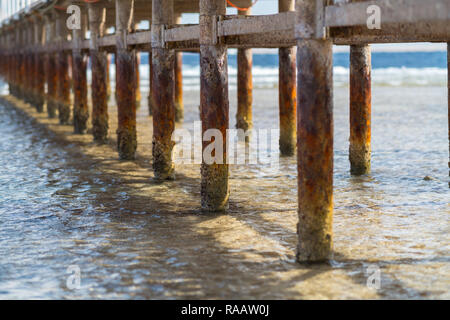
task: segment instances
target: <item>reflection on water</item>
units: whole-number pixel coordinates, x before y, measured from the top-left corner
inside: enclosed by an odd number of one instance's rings
[[[61,126],[26,107],[21,107],[38,119],[34,121],[21,110],[0,104],[0,298],[310,298],[450,298],[449,241],[449,213],[447,117],[447,91],[446,87],[396,88],[373,88],[373,170],[370,176],[356,178],[349,175],[348,154],[348,95],[346,87],[335,91],[335,205],[334,226],[335,254],[331,265],[302,266],[295,263],[296,229],[296,158],[281,158],[278,172],[262,166],[232,166],[230,210],[228,214],[204,214],[199,211],[200,184],[198,165],[177,167],[177,181],[160,184],[151,183],[151,121],[145,116],[146,108],[141,107],[138,118],[139,152],[136,162],[119,162],[114,147],[114,133],[110,145],[100,147],[93,144],[90,136],[74,136],[69,126]],[[277,124],[277,91],[258,89],[255,93],[254,118],[256,128],[275,128]],[[185,93],[187,128],[198,119],[198,92]],[[67,267],[77,264],[81,271],[81,290],[67,290]],[[368,288],[366,270],[371,264],[381,268],[381,287],[378,291]],[[111,109],[111,133],[115,132],[115,110]],[[235,92],[231,92],[231,115],[235,114]]]

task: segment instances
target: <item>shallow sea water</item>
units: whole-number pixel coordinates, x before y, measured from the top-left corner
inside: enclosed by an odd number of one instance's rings
[[[280,158],[278,171],[266,165],[230,166],[230,210],[225,214],[207,214],[200,212],[200,173],[198,165],[178,165],[176,181],[159,184],[152,183],[151,156],[151,120],[144,105],[138,111],[138,156],[135,162],[118,162],[115,147],[116,111],[111,106],[110,145],[95,146],[90,135],[75,136],[70,126],[61,126],[26,105],[13,106],[9,103],[0,103],[0,298],[87,298],[176,299],[180,298],[247,299],[345,299],[450,298],[449,192],[447,106],[447,87],[374,87],[372,113],[372,174],[355,178],[349,174],[348,151],[348,88],[338,86],[335,90],[334,256],[329,265],[300,265],[295,262],[297,203],[296,158]],[[254,123],[256,128],[277,128],[277,92],[274,88],[254,91]],[[185,92],[185,127],[190,128],[198,118],[199,92]],[[75,265],[81,270],[81,289],[67,289],[68,268]],[[380,267],[381,287],[377,290],[367,287],[367,269],[372,266]],[[230,91],[230,127],[234,127],[236,92]]]

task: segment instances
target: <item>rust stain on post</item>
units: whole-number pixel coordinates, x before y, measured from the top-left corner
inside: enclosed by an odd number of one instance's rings
[[[297,53],[298,79],[298,104],[297,125],[298,157],[297,161],[298,171],[298,213],[299,217],[298,228],[299,241],[298,245],[297,258],[298,262],[316,262],[325,261],[330,258],[332,250],[332,223],[333,201],[333,137],[332,54],[332,42],[328,40],[322,40],[314,39],[315,35],[309,35],[312,39],[299,37]],[[297,21],[307,21],[311,29],[315,30],[315,22],[316,2],[311,0],[304,2],[297,2]]]
[[[279,48],[279,100],[280,134],[279,146],[281,154],[286,156],[290,156],[294,154],[297,141],[296,140],[296,125],[297,103],[296,69],[296,48]]]
[[[182,73],[183,59],[183,54],[180,50],[175,53],[175,63],[174,67],[175,77],[175,121],[180,122],[183,120],[184,116],[183,92],[183,77]],[[177,15],[175,20],[175,24],[181,25],[181,15]]]
[[[91,35],[90,52],[92,75],[92,127],[94,141],[101,144],[106,143],[108,132],[108,69],[109,65],[108,60],[107,53],[99,50],[98,42],[99,38],[103,36],[105,30],[106,10],[98,3],[96,4],[89,4],[89,19]]]
[[[371,54],[369,45],[352,45],[350,48],[350,137],[349,158],[351,165],[351,173],[355,175],[365,174],[370,172],[371,153]]]
[[[125,41],[127,33],[131,32],[133,24],[133,16],[134,0],[116,0],[116,35],[117,33],[116,42],[116,97],[118,112],[118,121],[117,138],[119,157],[124,160],[134,160],[137,146],[136,123],[136,54],[135,50],[129,50]]]
[[[286,156],[290,156],[294,155],[297,142],[296,139],[296,124],[297,102],[296,67],[296,47],[290,47],[288,48],[279,48],[279,55],[279,121],[280,131],[279,146],[281,155]],[[294,11],[294,0],[279,0],[279,12]]]
[[[183,79],[182,72],[183,56],[183,52],[175,52],[175,64],[174,68],[175,76],[175,121],[180,122],[183,120],[184,116],[183,92]]]
[[[151,91],[153,99],[153,147],[152,151],[153,159],[153,167],[155,179],[162,180],[174,178],[174,165],[172,159],[172,152],[174,145],[171,137],[175,127],[175,109],[174,105],[175,83],[174,74],[175,54],[173,50],[166,49],[157,41],[152,42],[152,86]],[[162,0],[153,0],[153,13],[152,28],[157,34],[159,29],[171,22],[173,13],[173,1]]]
[[[237,56],[238,69],[237,82],[237,100],[236,128],[246,131],[253,128],[252,116],[253,90],[252,68],[253,58],[252,53],[252,49],[238,49]],[[250,15],[250,9],[246,11],[239,11],[239,15]],[[246,140],[248,137],[246,134]]]
[[[55,54],[51,53],[47,53],[46,66],[47,88],[47,113],[50,118],[56,118],[56,112],[58,107],[57,100],[57,75]]]
[[[212,211],[220,211],[228,208],[229,190],[229,168],[226,162],[226,131],[229,126],[228,74],[227,69],[227,50],[226,45],[220,44],[214,36],[213,30],[214,18],[225,13],[225,2],[221,0],[200,0],[200,53],[201,75],[201,106],[202,136],[208,129],[217,129],[222,133],[223,147],[223,156],[222,163],[206,164],[204,157],[201,167],[201,202],[203,210]],[[211,142],[207,141],[203,141],[203,151]]]
[[[73,86],[74,104],[73,117],[74,133],[79,134],[85,134],[87,127],[87,121],[89,116],[88,107],[87,69],[88,58],[81,50],[81,42],[85,39],[87,21],[85,13],[83,13],[81,18],[82,24],[80,30],[73,30],[73,36],[74,48],[72,52],[72,66]]]
[[[136,52],[136,63],[135,72],[136,78],[135,82],[136,86],[136,107],[137,109],[140,108],[142,95],[141,96],[140,81],[140,72],[141,56],[140,52]]]
[[[70,84],[68,65],[68,55],[64,52],[60,52],[57,54],[58,88],[58,104],[59,118],[60,124],[69,124],[71,108],[70,103]]]

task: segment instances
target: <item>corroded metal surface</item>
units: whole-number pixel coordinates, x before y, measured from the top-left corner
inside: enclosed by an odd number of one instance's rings
[[[74,132],[78,134],[82,134],[86,132],[87,127],[88,113],[88,102],[87,97],[88,93],[87,86],[87,63],[88,59],[86,55],[85,55],[80,52],[74,52],[72,56],[73,70],[73,83],[74,105],[73,116]]]
[[[253,128],[252,115],[253,89],[252,68],[253,60],[252,49],[238,49],[237,56],[238,69],[237,84],[238,98],[236,120],[236,127],[245,131]],[[239,15],[250,15],[250,10],[245,11],[239,11]]]
[[[351,173],[357,175],[365,174],[370,172],[371,150],[371,55],[369,45],[352,45],[350,51],[350,137],[349,158],[351,165]]]
[[[279,110],[280,132],[280,138],[279,142],[280,152],[282,155],[289,156],[294,155],[295,149],[297,143],[296,138],[296,124],[297,102],[296,69],[296,49],[293,47],[289,48],[279,48]]]
[[[153,79],[152,83],[153,111],[153,166],[155,178],[163,180],[173,178],[174,170],[174,166],[172,162],[172,151],[174,144],[171,139],[173,131],[175,127],[174,84],[174,52],[166,49],[153,48],[152,61]]]
[[[130,160],[134,159],[137,146],[136,119],[136,50],[129,50],[125,41],[127,33],[131,31],[133,24],[132,16],[133,12],[134,0],[128,0],[122,1],[116,0],[116,33],[122,35],[116,38],[116,42],[117,50],[115,58],[116,68],[116,97],[118,112],[118,121],[117,138],[118,150],[120,159],[126,160]]]
[[[56,118],[56,112],[58,107],[57,100],[57,76],[56,61],[55,54],[49,53],[46,58],[46,68],[47,90],[47,113],[50,118]]]
[[[136,52],[136,65],[135,69],[136,81],[136,107],[139,108],[141,103],[141,96],[142,98],[140,87],[140,72],[141,56],[140,52]]]
[[[162,47],[160,41],[152,41],[152,86],[151,91],[153,99],[153,146],[152,150],[153,160],[153,167],[155,178],[159,180],[172,179],[174,176],[174,165],[172,159],[172,152],[174,144],[171,137],[175,127],[175,76],[174,72],[175,62],[175,51]],[[153,22],[152,29],[158,29],[162,28],[172,20],[173,12],[173,1],[169,1],[153,0]]]
[[[99,39],[104,35],[105,29],[105,9],[102,3],[95,4],[90,4],[88,14],[91,34],[90,51],[90,57],[92,73],[92,88],[91,92],[92,102],[92,130],[94,141],[101,144],[106,143],[108,134],[108,97],[109,65],[108,56],[106,52],[100,50],[98,43]]]
[[[71,82],[70,84],[69,72],[68,55],[64,52],[59,52],[57,55],[58,90],[58,104],[59,118],[60,124],[69,124],[71,111],[70,90]]]
[[[306,40],[298,43],[298,115],[298,188],[299,218],[298,229],[299,241],[297,257],[299,261],[321,261],[329,258],[332,250],[332,223],[333,201],[333,112],[332,89],[332,45],[330,41],[312,40]]]
[[[229,190],[229,166],[225,163],[226,155],[226,131],[229,126],[228,74],[227,57],[227,49],[225,45],[217,43],[213,36],[212,29],[215,15],[221,15],[225,14],[225,9],[224,2],[219,0],[210,1],[206,0],[200,0],[200,37],[201,95],[200,100],[202,127],[202,134],[211,129],[216,129],[220,131],[223,142],[223,147],[219,144],[222,148],[223,156],[222,163],[214,163],[210,164],[206,163],[204,157],[201,166],[201,201],[202,209],[209,211],[220,211],[228,208]],[[212,141],[203,141],[203,151]]]
[[[182,73],[183,57],[183,52],[176,52],[175,55],[174,75],[175,79],[175,121],[180,122],[183,120],[184,116],[183,92],[183,77]]]

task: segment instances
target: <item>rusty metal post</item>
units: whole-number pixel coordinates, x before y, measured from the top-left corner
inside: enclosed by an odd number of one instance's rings
[[[298,77],[298,114],[297,118],[298,128],[297,134],[298,148],[298,198],[299,212],[298,233],[299,239],[297,257],[298,262],[310,262],[323,261],[330,258],[332,250],[333,177],[333,141],[332,52],[332,43],[324,33],[323,19],[320,18],[323,11],[322,4],[315,0],[296,0],[297,19],[295,28],[298,48],[297,55]]]
[[[33,57],[31,45],[32,45],[32,25],[31,20],[28,20],[25,25],[25,54],[24,52],[25,60],[25,71],[28,75],[25,77],[24,86],[24,101],[31,104],[33,100],[33,96],[32,92],[33,88],[33,78],[35,75],[34,65],[32,57]]]
[[[370,172],[371,151],[371,54],[369,45],[350,45],[350,137],[349,158],[351,165],[351,174],[358,175],[365,174]]]
[[[279,119],[280,133],[279,144],[281,156],[291,156],[295,154],[296,140],[296,124],[297,102],[296,69],[296,47],[279,48]],[[295,4],[295,0],[279,0],[279,12],[294,11]]]
[[[139,109],[141,104],[142,94],[141,96],[140,81],[140,73],[141,57],[141,53],[137,51],[136,54],[136,64],[135,68],[136,82],[136,108]]]
[[[153,0],[152,4],[152,74],[153,78],[151,91],[153,99],[153,167],[155,179],[159,180],[174,179],[174,165],[172,159],[172,152],[174,144],[171,137],[175,127],[175,111],[174,102],[175,86],[174,71],[175,55],[173,50],[168,50],[165,45],[161,36],[161,32],[167,25],[171,24],[173,17],[173,0]]]
[[[183,92],[183,78],[182,73],[183,59],[183,55],[182,51],[177,51],[175,54],[175,64],[174,68],[175,76],[175,121],[180,122],[183,120],[184,116]],[[181,24],[181,14],[178,14],[174,20],[175,24]]]
[[[60,124],[69,124],[71,111],[70,90],[69,68],[68,61],[68,56],[66,52],[62,50],[60,50],[56,53],[57,57],[57,62],[56,69],[57,67],[58,89],[58,104],[59,120]],[[56,41],[60,43],[67,40],[68,32],[66,25],[66,14],[58,13],[57,14],[55,25]]]
[[[18,96],[20,99],[24,99],[26,94],[26,87],[25,85],[27,76],[26,75],[26,56],[24,48],[26,41],[26,33],[22,24],[21,24],[17,27],[19,28],[18,32],[19,34],[18,38],[19,38],[20,47],[18,48],[19,54],[19,65],[18,88]]]
[[[252,71],[253,56],[252,55],[252,49],[238,49],[237,56],[237,65],[238,69],[237,72],[237,104],[236,127],[245,131],[252,129],[253,125],[252,120],[253,86]],[[251,14],[251,10],[249,9],[245,11],[238,11],[238,14],[245,16]]]
[[[85,14],[83,13],[81,17],[81,27],[79,30],[75,29],[73,31],[73,42],[74,46],[72,52],[73,93],[74,97],[73,117],[74,133],[79,134],[85,134],[87,127],[87,121],[89,116],[88,107],[87,69],[88,57],[81,49],[81,43],[85,38],[87,23]]]
[[[137,146],[136,123],[136,77],[135,73],[136,69],[136,53],[134,49],[129,49],[126,40],[127,34],[131,32],[133,27],[134,0],[116,0],[116,57],[115,61],[116,65],[116,96],[118,112],[118,125],[117,134],[118,150],[120,159],[129,160],[134,159]]]
[[[43,112],[44,108],[45,98],[45,56],[36,50],[34,54],[35,66],[35,78],[33,79],[34,83],[34,105],[36,109],[39,113]],[[45,34],[42,21],[36,17],[34,25],[34,44],[37,46],[45,44]]]
[[[92,129],[94,140],[98,143],[106,143],[108,132],[108,111],[107,80],[107,73],[108,64],[107,53],[100,50],[98,42],[99,38],[103,37],[105,31],[106,13],[106,8],[104,7],[104,3],[89,3],[89,22],[91,35],[90,40],[90,53],[92,73]]]
[[[58,106],[57,101],[57,79],[56,58],[54,52],[47,52],[46,63],[46,72],[47,88],[47,113],[50,118],[55,118]],[[53,40],[55,32],[54,31],[55,26],[53,18],[50,14],[46,18],[46,44],[50,44]]]
[[[149,53],[149,89],[148,104],[148,108],[149,116],[152,116],[153,114],[153,104],[152,90],[153,76],[152,69],[153,71],[152,64],[152,51],[150,48]]]
[[[200,53],[201,75],[201,96],[200,101],[201,105],[202,137],[210,129],[216,129],[220,131],[223,144],[218,141],[217,148],[222,148],[220,153],[216,148],[215,153],[223,154],[223,158],[213,163],[207,163],[204,156],[201,167],[201,202],[203,210],[214,211],[218,211],[228,209],[229,187],[229,167],[226,161],[227,158],[226,131],[229,127],[229,109],[228,86],[227,57],[227,47],[220,42],[216,33],[218,17],[226,14],[226,5],[225,0],[200,0]],[[207,148],[209,144],[216,142],[203,141],[203,152]]]
[[[110,77],[111,59],[111,54],[107,54],[107,58],[106,73],[107,94],[107,98],[108,102],[111,96],[111,81]]]

